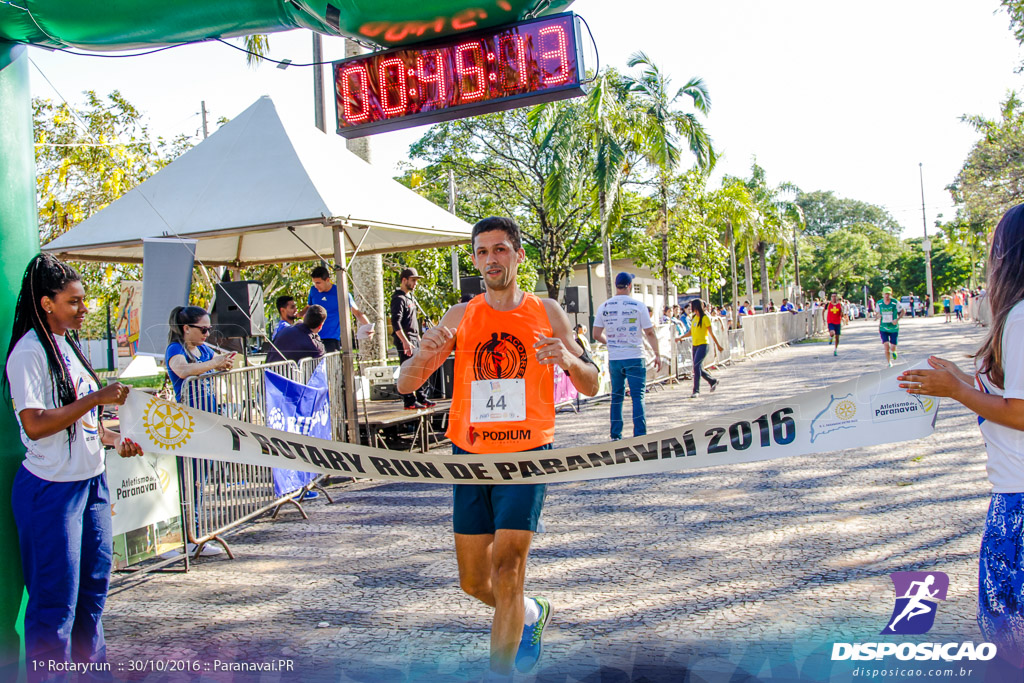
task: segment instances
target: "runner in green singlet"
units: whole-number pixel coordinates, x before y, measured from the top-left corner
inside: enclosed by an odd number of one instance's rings
[[[880,325],[879,329],[885,355],[889,367],[893,366],[893,362],[897,357],[897,349],[899,326],[899,320],[903,313],[897,302],[892,299],[892,288],[887,286],[882,289],[883,300],[877,304],[880,318]]]

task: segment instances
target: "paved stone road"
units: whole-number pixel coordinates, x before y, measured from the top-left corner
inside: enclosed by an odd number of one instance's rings
[[[921,441],[695,471],[550,486],[545,514],[547,532],[536,537],[527,576],[528,593],[548,595],[555,610],[537,680],[755,680],[829,680],[831,642],[876,641],[892,610],[891,571],[940,570],[950,575],[950,591],[927,641],[981,640],[975,621],[977,553],[987,502],[983,444],[974,416],[957,404],[943,402],[936,435]],[[486,670],[490,611],[459,591],[450,531],[450,490],[444,486],[359,483],[333,487],[336,503],[311,502],[309,522],[289,511],[276,521],[259,521],[230,537],[239,559],[202,558],[188,575],[164,574],[110,597],[105,619],[111,661],[269,662],[280,657],[292,660],[299,672],[266,673],[258,680],[478,680]],[[647,395],[650,432],[844,380],[884,364],[875,324],[860,322],[848,327],[837,359],[823,343],[796,344],[714,372],[723,380],[719,391],[691,401],[687,384]],[[914,361],[934,352],[967,364],[966,354],[976,348],[984,332],[970,325],[918,319],[901,324],[901,360]],[[607,403],[559,415],[557,446],[601,442],[607,438]],[[137,680],[187,680],[194,674],[131,675]],[[833,670],[832,680],[852,680],[848,665]]]

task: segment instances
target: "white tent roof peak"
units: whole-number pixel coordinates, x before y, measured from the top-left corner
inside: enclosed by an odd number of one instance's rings
[[[332,224],[345,226],[347,252],[360,245],[360,253],[396,252],[468,242],[472,226],[395,181],[385,173],[349,152],[342,137],[307,126],[290,125],[281,120],[273,101],[265,95],[209,137],[101,211],[46,245],[43,250],[63,258],[131,262],[141,261],[143,237],[181,237],[198,239],[196,258],[209,265],[232,265],[309,260],[313,254],[287,231],[288,227],[325,257],[333,253]]]

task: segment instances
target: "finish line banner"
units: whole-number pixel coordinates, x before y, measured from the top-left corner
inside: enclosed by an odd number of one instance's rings
[[[487,455],[413,454],[314,438],[229,419],[172,403],[133,389],[120,412],[121,432],[148,452],[380,480],[446,483],[553,483],[638,475],[781,458],[918,439],[933,433],[938,409],[937,398],[909,394],[898,387],[897,376],[907,368],[890,368],[799,395],[641,437],[583,447]]]

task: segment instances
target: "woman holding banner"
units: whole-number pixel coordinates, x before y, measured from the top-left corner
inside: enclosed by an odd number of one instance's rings
[[[173,309],[170,316],[168,346],[165,352],[165,365],[174,389],[176,400],[191,407],[210,412],[217,412],[215,395],[206,382],[190,385],[189,395],[182,399],[182,389],[185,378],[220,371],[230,370],[235,353],[217,355],[212,348],[205,343],[212,329],[210,317],[206,310],[197,306],[178,306]]]
[[[108,588],[112,561],[111,514],[102,447],[115,447],[123,458],[141,454],[141,449],[134,443],[104,429],[99,418],[100,405],[125,403],[129,388],[117,382],[104,388],[78,344],[77,333],[86,315],[85,290],[76,271],[49,255],[33,257],[25,272],[16,306],[5,377],[27,454],[13,481],[12,504],[28,600],[24,622],[24,633],[28,681],[49,677],[48,662],[104,663],[107,659],[101,619]]]
[[[993,233],[989,261],[989,274],[992,321],[988,336],[975,356],[978,368],[973,376],[963,372],[952,362],[936,357],[928,358],[932,369],[908,370],[900,376],[901,386],[910,393],[953,398],[977,414],[988,453],[987,470],[992,492],[980,553],[978,621],[983,635],[1018,667],[1024,664],[1024,204],[1008,210]]]
[[[205,342],[212,329],[211,321],[208,313],[204,308],[196,306],[178,306],[172,310],[169,320],[168,346],[165,352],[165,366],[178,402],[200,410],[215,413],[219,412],[215,391],[207,380],[188,384],[187,394],[183,396],[184,378],[230,370],[235,353],[217,354]],[[205,470],[198,460],[190,459],[193,481],[196,488],[193,515],[196,532],[199,527],[199,512],[201,508],[203,487],[206,480]],[[190,554],[198,553],[205,556],[221,554],[222,549],[204,543],[200,548],[190,541],[185,546]]]

